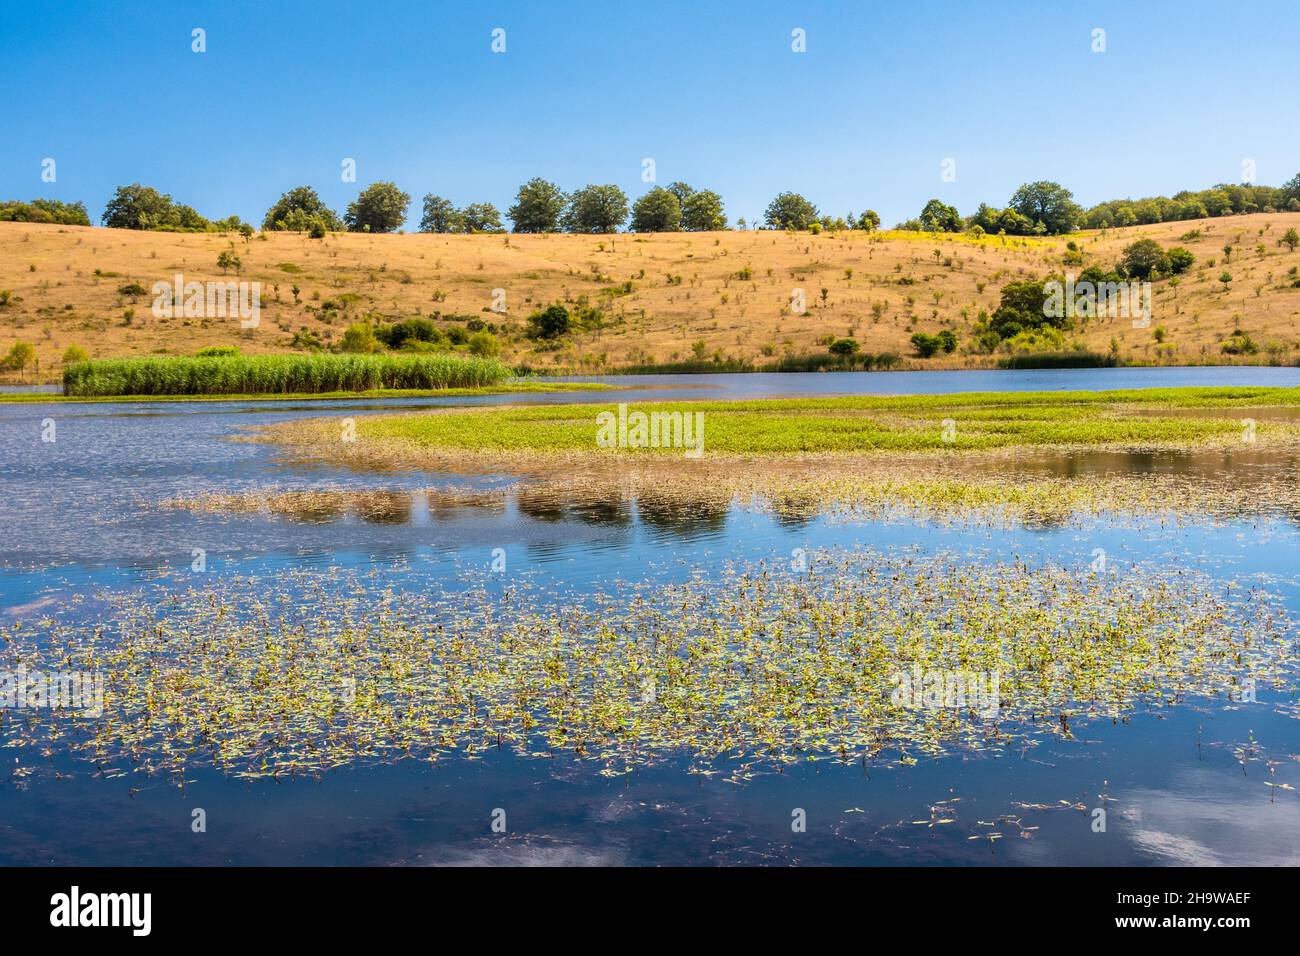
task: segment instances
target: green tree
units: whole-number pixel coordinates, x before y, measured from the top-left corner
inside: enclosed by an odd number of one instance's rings
[[[1155,275],[1168,272],[1170,268],[1168,256],[1157,241],[1150,239],[1142,239],[1127,246],[1123,251],[1121,262],[1124,273],[1131,278],[1146,279]]]
[[[666,232],[676,231],[681,227],[682,213],[681,204],[677,196],[665,188],[655,187],[635,201],[632,208],[632,216],[631,229],[639,233]]]
[[[89,360],[90,356],[87,350],[78,345],[73,344],[66,349],[62,357],[62,363],[66,365]]]
[[[1082,209],[1074,202],[1072,193],[1057,183],[1048,181],[1040,181],[1020,186],[1012,196],[1008,206],[1034,223],[1041,223],[1048,234],[1059,234],[1074,230],[1083,214]]]
[[[557,303],[549,306],[545,309],[529,316],[528,321],[534,336],[542,338],[555,338],[568,332],[570,327],[570,316],[568,310],[561,304]]]
[[[0,202],[0,221],[7,221],[91,226],[85,206],[82,202],[67,203],[50,199],[35,199],[28,203],[15,200]]]
[[[348,207],[344,217],[344,222],[349,230],[355,232],[388,233],[400,228],[405,221],[410,195],[402,191],[393,182],[377,182],[364,189]]]
[[[613,233],[626,221],[629,211],[627,197],[621,189],[614,185],[588,185],[572,194],[564,219],[564,224],[567,231],[583,233]]]
[[[1045,308],[1046,295],[1044,282],[1037,280],[1012,281],[1002,288],[1000,304],[989,320],[988,328],[1002,339],[1009,338],[1023,331],[1031,330],[1045,324],[1063,326],[1066,321],[1063,316],[1053,321]]]
[[[135,183],[130,185],[118,187],[114,195],[109,201],[101,218],[102,224],[107,227],[143,230],[156,229],[162,226],[180,226],[180,215],[169,195],[163,194],[152,188]]]
[[[877,230],[880,224],[880,215],[873,210],[866,210],[859,216],[856,224],[856,228],[869,232]]]
[[[1300,244],[1300,236],[1295,228],[1290,228],[1283,236],[1281,241],[1287,246],[1293,253]]]
[[[326,230],[337,231],[342,230],[342,224],[337,214],[324,203],[312,187],[302,186],[292,189],[283,194],[264,216],[263,231],[292,229],[299,232],[309,230],[313,218],[318,219]]]
[[[519,188],[514,205],[507,211],[506,216],[511,222],[516,233],[556,232],[568,201],[567,195],[554,184],[540,178],[533,178]]]
[[[828,347],[828,351],[833,354],[846,357],[856,354],[859,348],[859,344],[855,339],[851,338],[842,338],[832,341]]]
[[[27,342],[17,341],[11,348],[5,357],[0,362],[0,369],[22,373],[35,362],[36,355],[35,348]]]
[[[775,197],[769,204],[765,212],[765,224],[775,228],[803,230],[809,228],[812,223],[818,220],[819,214],[817,208],[802,195],[791,192],[784,192]]]
[[[962,229],[962,220],[955,207],[947,205],[936,199],[931,199],[924,207],[919,217],[920,226],[923,231],[946,232],[956,232]]]
[[[1172,247],[1166,254],[1170,275],[1178,275],[1186,272],[1195,263],[1195,254],[1183,247]]]
[[[1300,201],[1300,173],[1299,173],[1281,187],[1281,191],[1284,197]]]
[[[420,225],[420,232],[437,233],[457,233],[463,231],[464,226],[462,217],[452,202],[445,198],[431,194],[426,194],[423,199],[423,213]]]
[[[682,205],[682,228],[688,231],[720,231],[727,229],[727,218],[725,214],[722,200],[718,193],[711,190],[691,191]]]
[[[911,336],[910,341],[919,356],[923,358],[930,358],[941,349],[941,342],[938,336],[917,332]]]
[[[498,233],[504,231],[499,211],[495,206],[489,203],[470,203],[460,213],[465,231],[473,233]]]
[[[692,187],[685,183],[679,181],[671,183],[666,189],[670,192],[677,198],[682,208],[685,209],[687,201],[695,191]]]

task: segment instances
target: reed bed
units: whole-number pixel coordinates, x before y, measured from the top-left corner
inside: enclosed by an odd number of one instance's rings
[[[191,591],[116,595],[102,619],[91,622],[47,620],[11,626],[0,649],[0,666],[91,671],[104,675],[104,716],[88,718],[50,709],[0,717],[0,744],[20,761],[10,773],[27,774],[55,753],[79,755],[105,776],[162,776],[177,782],[205,766],[242,778],[318,775],[334,767],[415,758],[434,762],[509,747],[523,757],[591,759],[608,776],[667,759],[685,758],[700,767],[725,763],[739,779],[801,760],[911,762],[955,751],[997,753],[1045,735],[1070,738],[1091,720],[1119,721],[1138,709],[1159,710],[1195,699],[1229,701],[1243,685],[1286,686],[1294,680],[1294,628],[1263,594],[1234,595],[1189,572],[1137,566],[1122,577],[1026,563],[969,564],[948,557],[906,558],[857,550],[810,553],[808,570],[754,564],[677,584],[643,583],[569,599],[516,579],[508,588],[394,589],[380,576],[303,572]],[[994,707],[922,706],[894,694],[901,674],[955,671],[997,675]]]
[[[69,396],[305,394],[386,390],[427,390],[486,387],[503,383],[513,375],[508,367],[495,360],[455,355],[397,355],[313,354],[309,355],[263,355],[212,357],[153,357],[94,360],[72,364],[64,371],[64,391]]]

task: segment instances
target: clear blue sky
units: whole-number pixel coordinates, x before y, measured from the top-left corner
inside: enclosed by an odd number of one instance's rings
[[[873,207],[891,225],[936,196],[969,214],[981,200],[1002,205],[1020,182],[1046,178],[1065,183],[1083,203],[1240,181],[1242,159],[1255,159],[1259,183],[1277,185],[1300,171],[1300,100],[1296,82],[1300,21],[1295,2],[964,2],[591,2],[302,2],[93,3],[5,1],[0,7],[0,198],[83,200],[96,220],[115,186],[139,180],[215,218],[235,213],[255,223],[285,189],[308,183],[341,212],[363,184],[391,179],[412,195],[412,226],[425,192],[508,207],[520,182],[538,174],[570,189],[589,183],[617,183],[633,198],[643,192],[641,160],[655,158],[659,185],[679,179],[720,192],[730,217],[756,218],[777,191],[796,190],[836,216]],[[340,182],[340,162],[356,158],[358,183]],[[207,53],[191,53],[192,28],[206,29]],[[490,52],[492,29],[506,29],[506,54]],[[44,157],[57,160],[57,183],[40,181]],[[806,30],[807,53],[790,52],[793,28]],[[1092,53],[1091,32],[1106,29],[1107,52]],[[940,163],[956,160],[956,182],[941,182]]]

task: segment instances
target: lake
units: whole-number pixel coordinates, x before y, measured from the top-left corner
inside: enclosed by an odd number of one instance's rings
[[[272,445],[238,440],[260,425],[298,418],[493,404],[1238,385],[1300,386],[1300,368],[1210,368],[647,376],[599,379],[630,388],[621,392],[305,402],[85,403],[0,404],[0,627],[53,615],[75,627],[113,627],[119,597],[158,606],[187,589],[217,588],[251,608],[275,592],[309,603],[313,585],[338,579],[359,595],[388,593],[440,600],[478,585],[500,555],[507,570],[493,587],[526,586],[540,604],[579,604],[592,595],[645,594],[740,567],[787,566],[795,553],[870,551],[886,559],[935,557],[982,566],[1016,561],[1086,569],[1101,549],[1120,576],[1131,568],[1188,569],[1222,591],[1264,593],[1293,615],[1300,614],[1300,529],[1287,515],[1254,515],[1235,520],[1084,520],[1055,527],[787,517],[755,509],[667,507],[645,502],[536,500],[508,489],[510,476],[369,472],[284,461]],[[1292,686],[1261,689],[1255,702],[1190,698],[1088,724],[1068,738],[1037,736],[1023,746],[948,754],[914,763],[814,760],[747,776],[705,771],[686,753],[669,753],[620,775],[602,775],[599,763],[565,754],[525,755],[506,747],[437,760],[356,761],[317,774],[249,780],[198,767],[176,779],[141,775],[120,762],[96,765],[51,748],[5,747],[0,806],[0,864],[597,864],[1295,864],[1300,858],[1300,799],[1270,784],[1300,785],[1300,731]],[[207,493],[255,495],[317,487],[374,493],[358,507],[231,514],[167,507],[165,503]],[[1038,453],[1045,473],[1212,471],[1243,467],[1221,458],[1101,454],[1067,461]],[[445,504],[425,492],[431,487],[503,493],[489,505]],[[1292,460],[1261,458],[1249,467],[1295,473]],[[0,710],[12,743],[20,717]],[[1094,827],[1096,808],[1107,811],[1104,833]]]

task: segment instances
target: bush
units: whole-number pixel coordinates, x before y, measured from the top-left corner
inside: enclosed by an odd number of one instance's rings
[[[376,352],[382,347],[380,341],[376,338],[374,327],[369,323],[353,323],[345,332],[340,343],[340,348],[343,352],[364,354]]]
[[[1236,329],[1229,338],[1222,343],[1221,349],[1224,354],[1235,355],[1252,355],[1258,353],[1258,346],[1249,334]]]
[[[850,356],[856,353],[859,348],[858,342],[852,338],[842,338],[832,342],[828,347],[828,351],[834,355],[845,356]]]
[[[231,357],[239,354],[239,348],[235,346],[208,346],[200,349],[195,353],[196,357],[206,357],[210,358]]]
[[[496,337],[492,333],[485,331],[479,331],[470,335],[468,342],[469,351],[476,356],[487,357],[494,357],[500,354],[501,346]]]
[[[912,335],[910,341],[919,356],[923,358],[930,358],[943,347],[941,336],[918,332]]]
[[[62,357],[62,362],[65,366],[80,362],[89,360],[90,356],[86,349],[74,344],[66,349]]]

